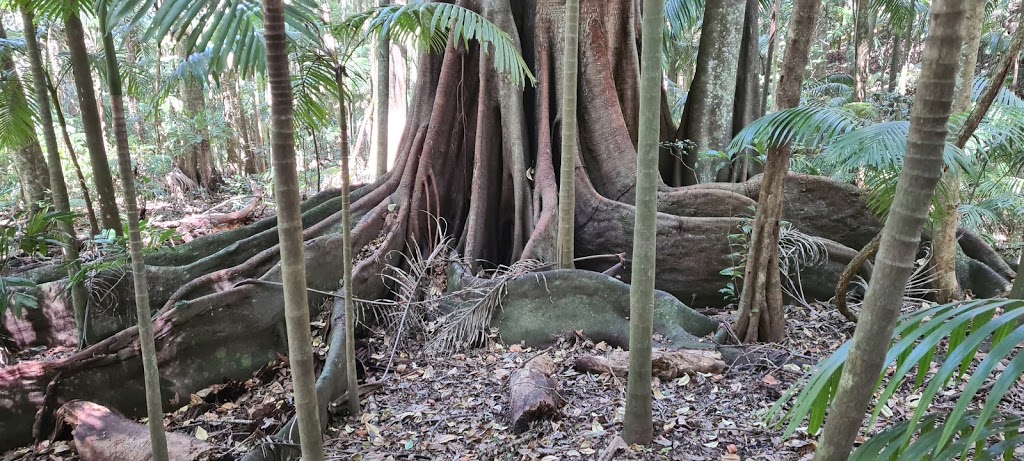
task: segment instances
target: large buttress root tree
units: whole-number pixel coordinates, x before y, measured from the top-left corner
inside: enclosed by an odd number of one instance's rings
[[[388,264],[403,265],[402,252],[432,249],[438,240],[438,219],[465,258],[506,265],[526,258],[555,262],[558,181],[576,181],[576,257],[631,254],[634,213],[639,69],[636,3],[582,0],[580,6],[579,150],[574,177],[558,177],[558,127],[564,2],[557,0],[462,2],[460,3],[478,10],[522,45],[523,55],[539,77],[536,87],[520,89],[498,74],[476,44],[452,43],[444,53],[424,55],[419,73],[419,87],[393,169],[373,183],[348,191],[331,190],[310,198],[302,206],[303,233],[310,309],[331,305],[330,351],[344,351],[344,298],[377,299],[390,295],[382,275]],[[247,227],[213,235],[146,257],[150,299],[156,311],[153,320],[165,409],[181,405],[195,391],[226,379],[242,379],[286,350],[281,269],[275,218],[269,218]],[[36,413],[44,408],[40,432],[44,434],[55,406],[74,398],[90,400],[133,416],[145,413],[137,330],[126,324],[132,291],[119,272],[97,274],[105,284],[103,309],[90,309],[91,336],[99,341],[82,352],[58,361],[22,363],[0,370],[0,450],[28,443]],[[691,305],[724,305],[720,290],[728,280],[718,272],[732,265],[730,239],[759,195],[760,180],[745,183],[685,188],[658,187],[656,287]],[[809,297],[829,296],[842,268],[878,230],[878,223],[852,190],[823,178],[789,176],[785,204],[785,218],[809,234],[828,237],[831,262],[809,270],[804,280]],[[21,346],[67,342],[67,334],[57,331],[63,310],[61,271],[41,270],[32,276],[42,283],[40,318],[17,322],[7,318],[2,331]],[[334,353],[328,357],[316,386],[322,428],[327,422],[327,404],[346,393],[343,356]],[[350,194],[353,219],[351,234],[354,260],[350,295],[335,297],[321,294],[340,290],[342,240],[341,195]],[[619,262],[617,258],[589,258],[578,265],[601,272]],[[575,309],[572,303],[558,302],[559,309]]]

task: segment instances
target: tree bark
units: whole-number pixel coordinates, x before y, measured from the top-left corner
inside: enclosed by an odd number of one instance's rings
[[[342,220],[342,277],[341,286],[346,295],[344,299],[345,333],[344,353],[345,361],[345,375],[346,389],[350,390],[348,394],[348,408],[350,415],[358,415],[360,411],[359,393],[352,390],[358,389],[355,354],[355,303],[353,298],[354,288],[352,284],[352,267],[353,263],[351,233],[352,225],[352,213],[348,194],[343,194],[341,206]],[[349,190],[350,166],[350,156],[348,138],[347,114],[344,96],[345,88],[344,81],[345,67],[339,63],[336,69],[336,80],[338,93],[340,136],[339,141],[340,145],[342,189]]]
[[[815,457],[819,461],[846,460],[865,414],[865,410],[881,371],[901,307],[905,285],[911,273],[921,234],[935,187],[941,177],[942,161],[948,119],[954,92],[958,55],[962,42],[963,0],[937,0],[931,7],[931,25],[925,47],[922,74],[913,111],[904,168],[901,172],[895,200],[884,227],[875,270],[854,335],[850,352],[840,379],[836,395],[825,423],[823,437]]]
[[[522,368],[513,372],[509,378],[509,402],[511,417],[511,425],[514,433],[521,433],[528,429],[533,422],[543,419],[555,417],[565,402],[559,393],[558,383],[552,376],[556,373],[556,368],[550,357],[546,353],[538,356],[525,363]]]
[[[731,137],[754,121],[759,115],[759,73],[761,69],[758,22],[758,0],[746,0],[743,30],[737,72],[736,92],[733,112]],[[737,154],[726,169],[719,172],[719,181],[743,182],[752,176],[749,159],[753,152],[749,149],[745,149]]]
[[[375,69],[374,102],[375,106],[374,113],[374,128],[373,157],[375,161],[376,179],[381,177],[389,170],[389,152],[388,148],[389,128],[390,80],[390,42],[387,36],[382,35],[376,40],[374,65]],[[390,4],[390,0],[380,0],[378,7],[385,7]]]
[[[577,100],[579,29],[579,0],[567,0],[565,6],[565,16],[561,100],[561,129],[558,225],[558,243],[557,247],[558,267],[562,269],[570,269],[574,268],[575,210],[575,175],[578,146]]]
[[[183,111],[182,115],[194,121],[200,140],[185,146],[185,152],[175,157],[175,164],[184,174],[200,186],[213,192],[220,185],[221,179],[216,169],[211,147],[208,125],[206,121],[207,115],[203,82],[193,75],[185,75],[182,89]],[[190,58],[185,53],[183,44],[180,49],[181,59],[186,60]]]
[[[681,121],[676,138],[680,140],[690,140],[695,144],[686,153],[683,170],[683,185],[691,185],[714,180],[715,166],[710,161],[698,159],[702,154],[710,150],[723,151],[732,139],[732,119],[737,79],[737,63],[740,55],[746,0],[710,0],[706,4],[695,74],[684,113],[685,122]]]
[[[98,196],[97,200],[100,208],[100,222],[105,229],[111,229],[119,236],[124,233],[117,206],[113,181],[108,162],[102,125],[100,117],[100,111],[92,78],[88,52],[85,42],[85,32],[77,11],[65,17],[65,29],[81,116],[90,157],[94,183]]]
[[[292,374],[302,458],[309,461],[324,461],[324,454],[317,397],[314,385],[313,352],[311,344],[310,317],[306,289],[305,260],[298,184],[294,147],[293,103],[285,29],[283,0],[264,0],[264,30],[266,45],[267,70],[271,91],[272,135],[272,154],[274,166],[275,197],[278,205],[279,219],[278,233],[279,237],[290,369]]]
[[[112,31],[106,31],[102,38],[115,134],[119,171],[123,188],[129,227],[129,244],[137,319],[145,385],[149,433],[152,447],[152,460],[157,461],[168,461],[167,442],[164,426],[160,382],[152,320],[152,313],[149,303],[149,289],[139,223],[139,214],[133,168],[129,148],[128,132],[125,117],[123,90]],[[107,27],[106,8],[102,4],[99,8],[99,21],[102,27]]]
[[[782,301],[779,246],[780,226],[783,214],[785,183],[790,164],[791,146],[787,144],[770,150],[753,223],[740,298],[737,321],[734,327],[743,342],[765,341],[781,341],[785,335],[785,318]],[[776,101],[779,110],[795,107],[799,104],[801,90],[808,61],[811,41],[820,10],[821,0],[797,0],[788,33],[786,52],[781,71]]]
[[[855,69],[854,76],[855,82],[854,101],[859,102],[865,101],[867,96],[867,88],[869,76],[870,54],[871,45],[870,44],[871,36],[869,0],[855,0],[855,34],[856,38],[855,43]]]
[[[632,274],[630,288],[630,356],[623,433],[623,437],[628,443],[646,445],[652,442],[653,435],[653,423],[651,395],[651,366],[656,257],[657,219],[657,188],[659,183],[658,160],[660,134],[662,31],[664,20],[664,0],[645,0],[643,4],[640,69],[640,119],[637,155],[636,215],[633,236]]]
[[[1024,275],[1021,274],[1024,273],[1024,250],[1022,252],[1018,262],[1017,270],[1017,274],[1010,293],[1008,297],[1011,299],[1024,299]]]
[[[768,37],[768,46],[763,76],[760,110],[759,116],[764,116],[768,111],[768,97],[770,89],[770,84],[774,63],[774,55],[777,39],[777,29],[779,12],[781,0],[774,0],[771,14]]]
[[[239,153],[241,163],[236,167],[246,175],[255,173],[253,162],[253,157],[254,153],[250,135],[249,125],[246,114],[239,95],[237,78],[227,78],[222,83],[225,87],[225,109],[228,113],[232,125],[238,135]]]
[[[53,85],[50,76],[46,74],[46,83],[47,89],[53,101],[53,109],[57,116],[57,121],[61,129],[63,141],[75,171],[86,207],[88,219],[90,225],[91,235],[98,235],[101,230],[94,209],[91,195],[79,162],[67,128],[67,124],[56,89]]]
[[[60,213],[70,213],[71,209],[51,113],[41,52],[35,33],[34,13],[23,3],[21,10],[25,33],[26,49],[29,58],[40,122],[47,150],[47,154],[50,188],[55,208]],[[81,264],[79,260],[78,241],[72,222],[62,223],[60,228],[64,234],[62,251],[69,277],[71,277],[79,271]],[[83,284],[74,284],[71,288],[72,304],[77,332],[81,340],[84,336],[85,303],[88,297]]]
[[[25,131],[30,134],[22,140],[24,144],[20,146],[4,146],[11,147],[13,162],[19,175],[19,181],[26,203],[26,207],[34,212],[40,209],[40,203],[47,203],[51,201],[47,190],[50,180],[46,162],[34,131],[31,126],[25,126]],[[7,85],[14,85],[14,91],[19,91],[21,95],[19,99],[24,106],[17,110],[28,110],[28,104],[22,83],[10,54],[5,54],[2,61],[2,69],[6,75]],[[0,23],[0,39],[7,40],[7,34]],[[26,36],[35,34],[34,27],[25,31]],[[31,124],[30,119],[25,118],[26,125]]]

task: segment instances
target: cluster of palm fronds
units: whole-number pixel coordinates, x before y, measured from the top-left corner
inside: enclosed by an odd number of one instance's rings
[[[886,359],[891,369],[883,373],[878,382],[879,391],[867,427],[872,427],[880,415],[890,411],[889,401],[899,389],[909,389],[920,396],[910,420],[884,429],[856,450],[850,458],[857,460],[896,459],[900,460],[943,459],[982,459],[1013,458],[1014,449],[1023,442],[1019,414],[999,412],[1002,400],[1024,373],[1024,358],[1020,346],[1024,341],[1024,300],[985,299],[930,307],[905,315],[900,321]],[[791,435],[808,419],[807,432],[814,434],[820,430],[850,351],[849,341],[834,354],[820,364],[804,385],[795,387],[774,405],[768,415],[771,423],[786,426],[785,435]],[[956,402],[951,410],[928,413],[938,397],[949,391],[955,392]],[[978,400],[980,392],[985,392],[983,399]]]

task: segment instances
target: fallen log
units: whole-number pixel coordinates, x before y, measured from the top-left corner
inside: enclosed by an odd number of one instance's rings
[[[668,351],[655,349],[652,354],[652,375],[663,380],[677,379],[685,374],[706,373],[720,373],[725,370],[726,365],[718,351],[698,350],[688,350]],[[614,351],[606,356],[585,356],[577,359],[574,364],[574,370],[583,373],[610,374],[617,377],[625,377],[628,373],[629,351]]]
[[[558,384],[552,376],[555,372],[555,366],[550,357],[545,353],[533,358],[524,364],[522,368],[511,374],[509,383],[510,393],[511,422],[514,433],[520,433],[528,429],[534,421],[557,416],[560,409],[565,402],[558,391]]]
[[[86,401],[74,400],[61,407],[57,413],[58,421],[71,428],[75,448],[83,461],[147,461],[152,459],[152,450],[147,426],[131,420],[101,405]],[[172,461],[193,461],[222,459],[222,449],[198,438],[176,433],[167,433],[168,459]]]
[[[193,230],[209,230],[214,228],[231,224],[241,223],[251,216],[262,207],[262,197],[256,197],[245,207],[236,211],[227,213],[209,213],[209,211],[196,215],[189,216],[179,220],[157,222],[153,223],[154,226],[162,228],[176,228],[179,233],[189,242],[192,238],[191,234]]]

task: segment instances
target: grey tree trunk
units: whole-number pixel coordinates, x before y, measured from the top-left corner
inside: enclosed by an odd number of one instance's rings
[[[146,403],[152,455],[154,461],[168,461],[166,436],[163,421],[163,411],[160,390],[160,377],[158,368],[149,297],[147,275],[143,252],[143,245],[139,224],[139,212],[129,145],[128,133],[125,115],[123,92],[112,31],[107,31],[102,39],[107,71],[107,81],[109,87],[119,169],[128,218],[129,236],[129,243],[139,336],[146,394]],[[101,5],[99,17],[101,25],[106,24],[105,8]]]
[[[76,173],[86,207],[90,228],[92,235],[98,235],[101,230],[94,209],[90,193],[67,128],[67,122],[63,114],[57,90],[53,85],[49,75],[47,75],[46,85],[53,102],[53,109],[57,116],[57,122],[61,129],[62,138]]]
[[[791,150],[789,145],[783,145],[769,151],[757,208],[752,226],[752,232],[740,297],[739,312],[735,329],[741,340],[745,342],[764,341],[781,341],[785,335],[785,319],[782,300],[779,247],[780,231],[784,202],[785,179],[789,170]],[[811,42],[820,11],[821,0],[796,0],[788,32],[786,49],[779,80],[776,104],[779,110],[796,107],[799,103],[801,90],[808,62]]]
[[[249,125],[246,114],[239,95],[237,78],[229,78],[222,82],[225,87],[225,110],[229,112],[229,118],[233,127],[238,135],[238,145],[241,164],[237,168],[246,174],[254,174],[252,143],[250,137]]]
[[[373,62],[375,67],[375,75],[374,100],[375,104],[374,117],[374,136],[373,148],[376,167],[376,178],[383,176],[388,170],[389,105],[390,99],[390,43],[387,37],[382,34],[376,44],[376,58]],[[383,7],[390,5],[390,0],[381,0],[378,6]]]
[[[311,341],[309,305],[307,300],[304,249],[299,192],[294,143],[294,112],[285,29],[283,0],[264,0],[264,23],[267,58],[267,69],[271,91],[272,154],[274,167],[274,189],[278,210],[278,231],[280,244],[281,277],[283,282],[289,365],[292,373],[297,417],[302,456],[305,461],[324,461],[324,454],[319,419]]]
[[[566,0],[565,12],[561,106],[562,121],[561,126],[561,145],[558,208],[558,232],[557,241],[558,267],[562,269],[574,269],[575,192],[575,180],[576,158],[578,147],[577,99],[578,67],[579,13],[579,0]]]
[[[19,174],[19,180],[25,201],[26,207],[34,211],[38,210],[40,201],[44,203],[51,201],[47,191],[49,181],[46,161],[34,132],[24,140],[24,145],[12,150],[12,159]],[[11,81],[7,82],[22,90],[22,83],[15,67],[14,61],[9,54],[4,56],[2,66],[4,72]],[[0,22],[0,39],[7,39],[7,34]],[[25,92],[21,91],[21,103],[27,108],[27,102],[24,98]],[[26,29],[26,35],[34,35],[34,29],[30,30]]]
[[[774,52],[776,47],[778,18],[781,0],[774,0],[770,20],[768,40],[768,46],[765,60],[759,116],[765,115],[768,111],[768,97],[770,89],[770,84],[774,60]]]
[[[58,212],[67,213],[71,211],[67,188],[61,164],[57,139],[52,118],[41,52],[35,33],[34,15],[24,3],[21,10],[25,33],[26,49],[29,58],[36,100],[39,112],[39,121],[41,125],[47,151],[50,188],[55,208]],[[78,272],[81,266],[79,259],[78,243],[73,224],[67,221],[60,226],[64,235],[63,257],[68,268],[69,278]],[[71,295],[74,315],[80,344],[85,337],[85,304],[87,297],[84,284],[79,283],[71,285]]]
[[[664,20],[664,0],[645,0],[643,4],[641,38],[640,116],[638,133],[636,207],[633,242],[632,276],[630,286],[629,367],[623,433],[626,443],[647,445],[652,441],[653,431],[651,386],[653,317],[657,219],[657,189],[660,182],[658,163],[660,134],[662,31]]]
[[[350,390],[348,394],[348,410],[351,415],[358,415],[360,411],[359,393],[355,391],[358,387],[355,358],[355,300],[349,294],[354,293],[352,278],[353,262],[351,236],[352,222],[350,198],[350,194],[342,194],[341,214],[342,218],[342,285],[346,298],[344,303],[345,329],[344,377],[346,381],[346,389]],[[340,136],[339,135],[342,190],[350,190],[350,152],[348,140],[348,116],[344,96],[344,67],[338,64],[335,75],[338,92]]]
[[[187,176],[202,187],[208,190],[214,190],[218,187],[220,180],[215,164],[211,148],[209,130],[204,118],[198,128],[200,137],[200,141],[187,147],[186,151],[175,158],[175,164]],[[204,83],[194,76],[189,75],[184,78],[182,89],[183,110],[184,116],[195,119],[206,114]],[[190,58],[181,46],[180,53],[183,60]]]
[[[65,17],[65,31],[68,44],[83,126],[86,137],[94,183],[98,195],[97,200],[100,210],[100,221],[104,229],[113,229],[117,235],[122,235],[123,231],[117,206],[112,176],[109,168],[101,119],[91,72],[88,52],[85,42],[85,33],[81,20],[76,12]]]
[[[855,44],[855,70],[854,74],[855,82],[855,87],[854,100],[860,102],[866,101],[867,87],[869,75],[871,30],[869,0],[855,0],[855,33],[856,37]]]
[[[931,6],[931,24],[925,46],[921,79],[916,92],[904,168],[900,175],[895,199],[885,224],[874,271],[836,394],[824,427],[823,438],[814,459],[818,461],[835,461],[846,460],[862,423],[867,405],[883,367],[885,358],[901,307],[905,287],[911,273],[923,226],[928,216],[929,205],[942,172],[942,157],[955,84],[955,77],[963,33],[961,26],[964,14],[964,0],[936,0]]]
[[[688,117],[685,123],[685,135],[680,139],[688,139],[695,144],[687,154],[683,174],[683,185],[690,185],[714,180],[714,164],[709,161],[698,161],[699,155],[710,150],[723,150],[732,139],[732,121],[737,75],[737,63],[740,55],[746,0],[708,0],[706,4],[695,74],[688,96]]]
[[[737,69],[737,77],[731,135],[733,136],[756,119],[759,115],[760,94],[759,77],[761,67],[760,56],[758,18],[759,7],[758,0],[746,0],[742,39]],[[719,181],[742,182],[746,181],[751,171],[749,160],[753,150],[744,150],[730,163],[729,168],[719,172]]]
[[[1024,299],[1024,274],[1022,274],[1022,267],[1024,267],[1024,252],[1023,250],[1018,262],[1017,275],[1008,298],[1012,299]]]

